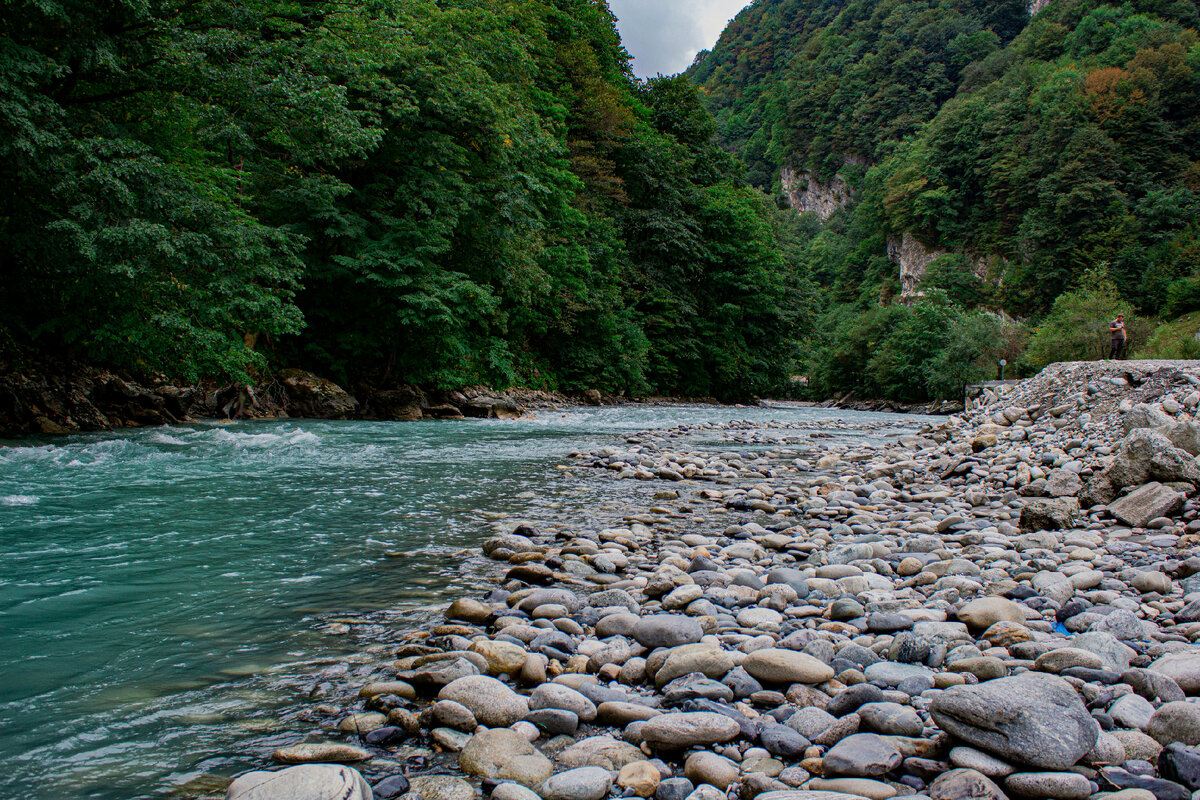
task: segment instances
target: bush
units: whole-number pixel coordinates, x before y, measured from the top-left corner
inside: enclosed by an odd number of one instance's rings
[[[1194,311],[1200,310],[1200,276],[1194,276],[1173,281],[1167,288],[1166,299],[1162,312],[1169,317],[1174,317]]]
[[[1150,329],[1148,323],[1135,317],[1113,285],[1103,274],[1094,271],[1087,274],[1079,288],[1059,296],[1032,340],[1029,351],[1030,361],[1039,368],[1055,362],[1093,360],[1108,357],[1111,340],[1108,325],[1118,314],[1124,313],[1128,338],[1126,351],[1147,340]]]
[[[949,333],[947,346],[930,362],[926,376],[927,389],[932,396],[945,399],[958,397],[965,385],[993,379],[998,375],[998,362],[1003,358],[1010,366],[1007,375],[1016,376],[1029,336],[1024,326],[1010,319],[983,312],[961,315],[953,324]]]

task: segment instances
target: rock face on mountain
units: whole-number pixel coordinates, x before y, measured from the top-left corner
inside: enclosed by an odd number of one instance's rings
[[[844,208],[850,203],[852,196],[851,189],[840,172],[827,182],[820,181],[815,174],[796,170],[790,167],[784,167],[780,172],[781,188],[791,207],[798,213],[815,213],[824,223],[836,212]]]

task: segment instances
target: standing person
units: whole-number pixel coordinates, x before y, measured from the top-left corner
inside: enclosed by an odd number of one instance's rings
[[[1123,359],[1127,338],[1127,334],[1123,319],[1123,314],[1118,314],[1116,318],[1110,323],[1109,328],[1111,339],[1110,359]]]

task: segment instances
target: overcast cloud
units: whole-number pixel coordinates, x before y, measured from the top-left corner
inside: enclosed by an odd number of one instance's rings
[[[633,67],[636,74],[642,77],[650,77],[660,73],[666,75],[679,73],[690,65],[699,51],[713,46],[728,23],[740,10],[749,4],[748,0],[609,0],[610,8],[619,20],[618,25],[626,48],[634,58]]]

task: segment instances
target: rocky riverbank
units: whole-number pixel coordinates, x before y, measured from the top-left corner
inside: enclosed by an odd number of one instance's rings
[[[366,385],[356,386],[353,394],[334,382],[301,370],[283,369],[256,386],[210,383],[181,386],[166,380],[139,381],[101,369],[82,366],[59,374],[11,373],[0,376],[0,438],[37,434],[59,434],[182,423],[198,419],[235,420],[293,418],[390,420],[489,418],[513,419],[532,411],[564,405],[599,405],[607,400],[597,391],[573,395],[523,389],[502,392],[483,387],[467,387],[455,391],[425,390],[409,383],[383,387]]]
[[[656,481],[654,506],[631,509],[620,525],[598,530],[514,528],[484,542],[486,556],[505,565],[499,585],[484,597],[454,599],[440,624],[417,632],[360,676],[355,704],[313,710],[329,725],[274,753],[278,764],[302,766],[244,774],[227,790],[230,800],[309,798],[444,800],[597,800],[617,796],[680,800],[796,800],[1021,798],[1187,800],[1200,788],[1200,562],[1194,551],[1199,532],[1200,362],[1057,365],[967,413],[891,441],[849,445],[812,426],[731,424],[702,432],[726,438],[727,451],[690,447],[695,429],[648,432],[597,452],[573,454],[561,468],[587,480]]]
[[[516,388],[501,391],[478,385],[450,391],[404,384],[380,386],[363,383],[348,389],[322,377],[297,369],[283,369],[254,386],[208,382],[180,386],[163,378],[141,381],[103,369],[81,365],[58,373],[20,372],[0,373],[0,438],[13,438],[30,435],[61,435],[82,432],[185,423],[199,419],[240,420],[295,418],[415,421],[425,419],[515,419],[529,413],[566,407],[638,403],[647,405],[718,404],[714,398],[636,397],[605,395],[596,389],[573,393]],[[939,401],[922,404],[902,404],[884,400],[858,400],[848,396],[810,405],[816,407],[918,414],[944,414],[962,410],[962,403]]]

